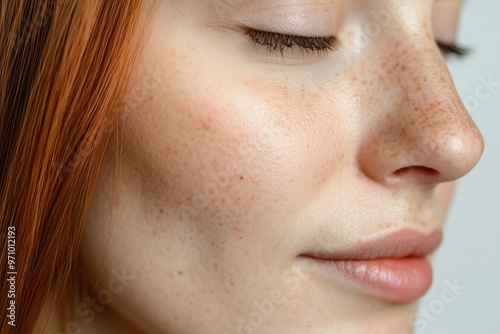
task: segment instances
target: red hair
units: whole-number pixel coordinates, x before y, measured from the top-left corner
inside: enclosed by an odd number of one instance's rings
[[[139,48],[141,14],[143,7],[143,0],[118,1],[114,0],[43,0],[37,1],[5,0],[0,7],[0,230],[2,237],[0,266],[2,273],[0,300],[2,312],[6,311],[13,299],[15,303],[15,327],[8,324],[11,319],[2,315],[1,333],[22,333],[43,332],[48,320],[44,310],[67,308],[74,313],[75,292],[74,285],[78,267],[78,251],[87,212],[105,150],[120,112],[117,102],[123,97]],[[7,243],[9,227],[15,231],[15,265],[9,269]],[[8,297],[11,287],[7,280],[15,270],[15,298]]]

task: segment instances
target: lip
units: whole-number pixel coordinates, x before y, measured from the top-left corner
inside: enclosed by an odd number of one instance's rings
[[[420,298],[428,291],[432,283],[432,267],[426,257],[438,248],[442,240],[442,230],[436,230],[427,235],[410,229],[402,229],[378,239],[368,241],[359,245],[339,250],[322,249],[299,255],[301,259],[308,262],[308,268],[317,268],[320,273],[327,276],[329,280],[346,284],[367,294],[390,301],[399,302],[408,302]]]

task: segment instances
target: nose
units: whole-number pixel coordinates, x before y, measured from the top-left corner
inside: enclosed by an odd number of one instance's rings
[[[377,66],[384,74],[375,75],[372,79],[377,81],[378,90],[373,90],[375,95],[366,97],[372,102],[367,105],[367,117],[371,123],[363,134],[360,143],[357,158],[360,170],[368,177],[375,181],[396,184],[434,184],[456,180],[469,172],[479,160],[484,148],[483,138],[460,99],[457,93],[443,58],[432,39],[420,43],[416,46],[397,41],[390,49],[395,51],[389,56],[380,55]]]

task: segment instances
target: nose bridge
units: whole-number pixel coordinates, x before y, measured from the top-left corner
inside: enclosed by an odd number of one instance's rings
[[[437,138],[436,133],[445,130],[458,129],[473,124],[458,95],[452,79],[432,36],[412,36],[407,35],[392,39],[381,49],[376,61],[380,63],[374,66],[380,70],[372,78],[377,81],[377,89],[375,95],[384,96],[383,106],[385,110],[377,110],[377,113],[387,114],[383,121],[395,123],[391,129],[398,128],[404,130],[407,136]]]
[[[404,35],[393,41],[392,52],[383,62],[383,66],[388,66],[387,76],[390,81],[396,84],[400,98],[403,103],[413,102],[413,107],[418,107],[429,110],[439,101],[452,100],[459,100],[457,95],[452,79],[432,36],[418,36]]]
[[[457,93],[450,75],[432,36],[427,35],[394,37],[385,47],[380,49],[378,60],[379,75],[373,77],[379,88],[376,93],[385,97],[381,107],[373,106],[369,109],[377,108],[376,126],[374,126],[361,151],[361,164],[365,172],[378,179],[385,178],[389,175],[396,175],[398,171],[412,169],[424,179],[440,182],[449,181],[460,177],[467,173],[478,161],[483,149],[483,142],[479,131],[465,109]]]
[[[425,142],[427,146],[433,147],[436,151],[441,146],[452,145],[458,134],[465,135],[471,131],[478,132],[475,125],[459,97],[450,74],[433,39],[431,43],[422,41],[423,44],[411,46],[406,49],[402,48],[399,55],[400,60],[396,61],[399,65],[399,69],[394,71],[390,75],[394,76],[399,88],[398,97],[395,101],[400,124],[415,144]]]

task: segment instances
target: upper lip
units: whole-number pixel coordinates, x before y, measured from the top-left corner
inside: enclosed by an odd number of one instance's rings
[[[370,240],[358,245],[352,246],[339,250],[330,251],[325,247],[319,247],[315,250],[309,253],[304,254],[301,256],[309,257],[320,260],[331,261],[354,260],[365,260],[386,258],[424,257],[434,251],[440,244],[442,240],[442,234],[441,230],[435,230],[429,234],[425,234],[409,229],[402,229],[374,240]]]

